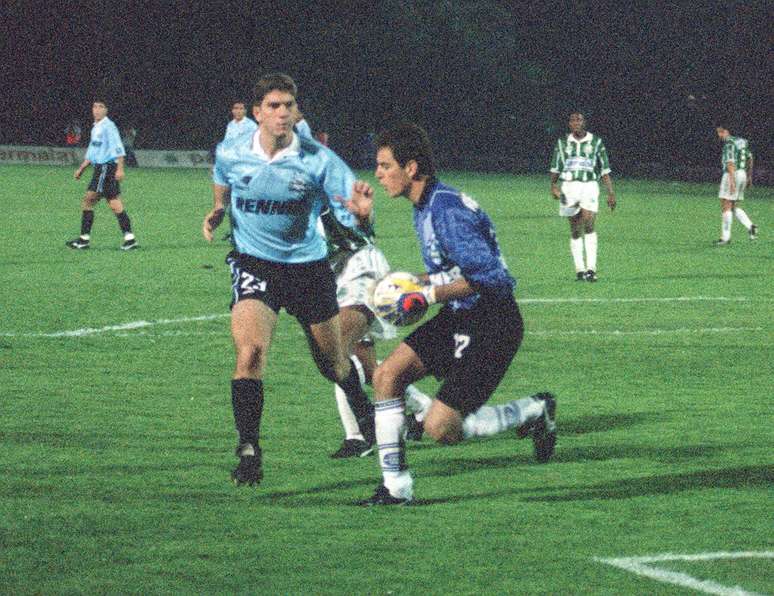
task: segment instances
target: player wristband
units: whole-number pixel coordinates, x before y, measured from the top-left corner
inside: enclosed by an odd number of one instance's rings
[[[436,304],[437,300],[436,297],[435,286],[431,285],[423,286],[421,292],[427,301],[428,305]]]

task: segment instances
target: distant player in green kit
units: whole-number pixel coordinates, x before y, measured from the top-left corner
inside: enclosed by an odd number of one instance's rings
[[[598,206],[599,188],[597,180],[601,178],[607,190],[607,203],[612,211],[616,205],[616,199],[613,188],[607,151],[600,137],[586,131],[586,123],[584,115],[579,112],[573,112],[569,119],[570,134],[558,140],[554,149],[550,167],[551,181],[551,192],[554,198],[560,201],[559,215],[569,218],[571,235],[570,247],[575,267],[577,281],[597,282],[597,235],[594,227]],[[558,183],[562,179],[561,188]]]
[[[752,166],[752,157],[747,140],[741,137],[734,137],[724,125],[717,125],[716,130],[717,136],[723,143],[721,166],[723,173],[720,184],[719,195],[721,206],[721,238],[714,243],[719,246],[730,244],[731,239],[731,228],[734,215],[747,230],[751,240],[756,240],[758,228],[750,219],[746,212],[739,205],[744,199],[744,191],[749,184],[748,171]]]

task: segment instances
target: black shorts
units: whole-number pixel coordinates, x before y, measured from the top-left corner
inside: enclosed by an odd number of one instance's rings
[[[251,299],[260,300],[276,312],[283,308],[305,325],[319,323],[330,319],[339,312],[336,294],[336,283],[334,274],[327,259],[306,263],[291,264],[268,261],[232,250],[225,260],[231,269],[232,281],[232,296],[231,307],[241,300]]]
[[[523,322],[515,299],[487,298],[482,297],[471,310],[455,311],[448,307],[443,308],[440,313],[419,327],[404,340],[416,353],[427,370],[443,383],[436,397],[446,405],[455,409],[464,417],[480,408],[491,396],[502,379],[520,346],[523,336]]]
[[[88,186],[88,190],[94,192],[108,199],[112,199],[121,194],[119,182],[115,179],[115,175],[117,167],[117,163],[107,163],[105,164],[95,164],[93,170],[93,176]]]

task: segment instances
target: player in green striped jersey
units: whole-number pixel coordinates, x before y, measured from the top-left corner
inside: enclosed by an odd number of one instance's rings
[[[587,131],[585,117],[581,112],[572,112],[569,119],[570,134],[558,140],[554,149],[550,167],[552,196],[560,202],[559,215],[569,218],[571,238],[570,247],[576,271],[576,280],[597,282],[597,235],[594,228],[598,205],[599,190],[598,181],[601,178],[607,190],[607,203],[612,211],[616,205],[616,199],[613,188],[607,151],[600,137]]]
[[[758,227],[752,222],[747,214],[739,205],[744,199],[744,192],[749,183],[746,171],[752,166],[752,157],[747,140],[741,137],[734,137],[724,125],[718,125],[716,129],[717,136],[723,143],[721,166],[723,170],[718,197],[721,204],[721,238],[714,243],[719,246],[730,244],[732,223],[734,215],[747,230],[751,241],[757,238]]]

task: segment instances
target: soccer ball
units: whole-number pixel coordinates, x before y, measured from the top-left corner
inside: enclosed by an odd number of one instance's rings
[[[422,286],[420,281],[415,275],[405,272],[391,272],[383,278],[376,284],[373,295],[373,303],[377,315],[396,326],[406,326],[414,324],[422,318],[426,312],[428,307],[427,299],[421,294]]]

